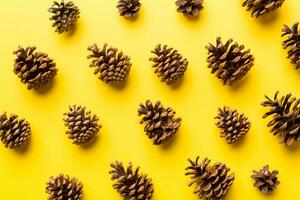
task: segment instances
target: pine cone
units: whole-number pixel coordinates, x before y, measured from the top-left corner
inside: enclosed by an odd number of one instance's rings
[[[95,70],[94,74],[96,74],[100,73],[99,78],[107,83],[118,84],[125,82],[129,74],[131,66],[130,57],[123,54],[122,50],[118,52],[118,49],[112,47],[108,47],[106,43],[100,50],[96,44],[89,46],[88,49],[92,53],[87,58],[92,60],[90,67],[95,68]]]
[[[262,106],[266,107],[270,107],[269,111],[264,114],[263,119],[269,116],[273,116],[273,119],[268,123],[267,127],[272,127],[271,132],[275,135],[279,134],[281,138],[281,143],[285,143],[287,146],[291,145],[300,139],[300,109],[299,102],[300,104],[300,99],[297,99],[290,94],[288,94],[279,98],[278,97],[279,92],[277,91],[275,95],[273,100],[266,96],[265,96],[267,100],[262,103]]]
[[[178,5],[177,11],[184,14],[184,15],[191,16],[195,16],[199,15],[200,11],[203,7],[203,0],[177,0],[176,3],[177,7]]]
[[[72,139],[74,144],[83,144],[89,141],[96,136],[102,126],[97,124],[99,119],[96,115],[92,115],[90,111],[86,111],[86,108],[82,106],[72,105],[74,106],[69,106],[69,112],[65,113],[64,112],[65,118],[63,119],[65,123],[66,124],[64,125],[68,127],[68,131],[65,133],[70,137],[68,138]]]
[[[264,169],[258,170],[260,171],[253,170],[253,175],[251,176],[255,181],[254,186],[258,188],[259,188],[260,191],[264,193],[269,193],[273,192],[280,183],[278,180],[278,176],[277,178],[279,172],[276,170],[272,171],[269,171],[269,167],[270,166],[266,165],[262,168]]]
[[[226,139],[229,144],[235,143],[236,142],[245,136],[245,135],[249,130],[251,126],[249,121],[247,117],[243,114],[239,114],[236,109],[230,109],[229,107],[225,106],[223,109],[219,108],[218,116],[214,117],[218,120],[216,124],[218,128],[220,128],[221,132],[220,136]]]
[[[115,163],[111,163],[110,165],[113,169],[108,173],[111,174],[111,180],[116,180],[116,181],[113,185],[114,189],[118,191],[123,198],[123,199],[128,200],[150,200],[153,194],[154,190],[153,183],[152,185],[152,180],[145,175],[140,173],[139,172],[140,167],[137,167],[134,171],[130,162],[125,170],[124,166],[122,162],[116,161]]]
[[[80,12],[77,6],[71,1],[65,3],[64,0],[62,0],[60,3],[56,1],[54,1],[52,6],[48,10],[49,12],[53,14],[49,19],[54,21],[52,25],[54,28],[55,26],[55,32],[58,32],[59,34],[69,31],[74,25],[77,21],[79,17]]]
[[[83,187],[82,183],[80,182],[74,177],[72,179],[67,175],[61,174],[56,177],[50,177],[49,181],[46,185],[46,192],[48,195],[48,200],[78,200],[82,199]]]
[[[227,174],[230,170],[226,165],[218,162],[209,167],[210,161],[207,157],[199,164],[199,155],[194,162],[190,159],[188,159],[190,166],[186,167],[187,172],[185,174],[186,176],[190,176],[192,180],[190,181],[188,185],[191,186],[194,184],[196,185],[194,193],[198,195],[199,199],[214,200],[220,200],[224,199],[225,195],[229,190],[234,180],[235,176],[234,174]]]
[[[252,13],[251,15],[254,17],[258,17],[265,14],[273,11],[280,7],[281,7],[285,0],[245,0],[242,5],[243,7],[247,7],[247,11],[251,11]]]
[[[250,50],[244,50],[244,45],[238,45],[237,43],[231,44],[234,41],[230,38],[224,45],[221,40],[221,37],[217,37],[216,42],[216,46],[210,44],[206,46],[209,55],[207,59],[208,64],[208,68],[211,68],[211,73],[216,73],[216,77],[223,80],[223,84],[226,85],[226,84],[230,85],[244,77],[251,68],[253,66],[254,58],[252,54],[250,54]]]
[[[168,107],[167,109],[164,108],[160,101],[157,101],[154,106],[150,101],[151,100],[147,100],[145,105],[141,104],[140,103],[140,107],[138,111],[138,115],[143,117],[140,121],[140,124],[146,123],[146,125],[144,129],[146,133],[147,136],[151,139],[153,139],[153,144],[158,145],[167,142],[172,136],[176,134],[177,131],[181,124],[181,118],[175,118],[175,112],[172,108]]]
[[[300,32],[298,28],[299,23],[297,22],[290,28],[286,25],[284,25],[284,27],[282,30],[283,33],[282,36],[287,36],[287,38],[282,44],[282,45],[284,49],[288,49],[288,57],[291,61],[291,63],[296,65],[296,69],[300,69]]]
[[[167,45],[162,46],[161,44],[158,44],[152,52],[157,56],[155,57],[151,57],[150,60],[154,62],[153,67],[158,77],[161,77],[161,81],[168,83],[166,84],[171,84],[175,82],[181,78],[184,74],[187,68],[188,64],[188,63],[187,59],[182,57],[182,55],[172,48],[167,47]]]
[[[15,60],[14,68],[14,72],[21,80],[24,84],[27,84],[27,88],[30,89],[34,88],[35,89],[39,88],[39,87],[44,85],[49,82],[54,78],[57,73],[56,64],[52,61],[54,60],[50,59],[46,53],[37,52],[33,52],[36,50],[36,47],[30,47],[24,48],[19,46],[17,50],[13,52],[15,53],[17,57]]]
[[[30,124],[24,119],[18,119],[18,115],[12,114],[8,117],[6,113],[4,112],[0,117],[0,137],[2,142],[5,146],[6,147],[11,148],[11,149],[19,147],[28,142],[31,136],[31,131]]]
[[[135,15],[140,9],[141,5],[140,0],[119,0],[117,6],[118,9],[121,16],[123,16],[127,18],[129,18]]]

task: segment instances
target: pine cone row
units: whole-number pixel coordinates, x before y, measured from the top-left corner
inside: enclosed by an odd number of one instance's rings
[[[240,115],[236,109],[230,109],[229,107],[225,106],[223,109],[219,108],[218,111],[219,111],[217,116],[215,117],[218,121],[216,123],[217,127],[221,130],[220,135],[222,137],[226,139],[229,144],[235,143],[245,136],[246,134],[249,130],[251,126],[249,120],[243,113],[241,114]]]
[[[14,68],[14,72],[21,80],[24,84],[27,84],[27,88],[30,89],[35,88],[33,89],[38,89],[39,87],[44,85],[49,82],[56,76],[57,72],[56,65],[53,61],[54,60],[50,59],[46,53],[36,52],[35,53],[36,47],[30,47],[24,48],[19,46],[17,50],[13,52],[17,57],[15,60]]]
[[[91,51],[91,53],[87,58],[92,60],[90,67],[95,68],[94,74],[96,74],[100,73],[99,78],[101,80],[107,83],[118,84],[125,82],[129,74],[131,66],[132,65],[129,56],[124,55],[122,51],[118,51],[118,49],[112,47],[108,47],[106,43],[101,49],[96,45],[98,44],[94,44],[88,47],[88,51]]]
[[[191,16],[195,16],[199,15],[200,11],[203,7],[203,0],[177,0],[176,3],[177,7],[178,5],[177,11],[184,14],[184,15]]]
[[[188,64],[188,63],[187,59],[182,57],[182,55],[172,48],[170,48],[166,45],[162,46],[161,44],[158,44],[152,52],[151,50],[152,53],[156,55],[156,57],[151,57],[149,60],[154,62],[153,67],[155,70],[154,72],[156,73],[158,77],[160,77],[162,82],[167,82],[165,83],[170,84],[174,83],[180,79],[184,74],[187,68]]]
[[[285,0],[245,0],[242,5],[242,6],[247,8],[247,11],[251,11],[252,13],[251,15],[254,17],[258,17],[265,14],[273,11],[280,7],[281,7]]]
[[[167,109],[164,108],[160,101],[157,101],[154,106],[150,100],[147,100],[145,104],[146,105],[141,104],[138,111],[138,115],[143,117],[140,121],[140,124],[146,123],[144,130],[149,138],[153,140],[153,144],[158,145],[166,142],[172,137],[175,135],[177,131],[181,124],[181,118],[175,118],[175,112],[172,108],[168,107]]]
[[[65,3],[64,0],[63,0],[60,2],[54,1],[53,4],[48,10],[52,15],[49,19],[54,21],[52,25],[55,29],[55,32],[57,32],[60,34],[68,31],[74,26],[77,21],[79,17],[80,12],[77,6],[71,1]]]
[[[116,191],[119,192],[123,199],[130,200],[150,200],[153,194],[154,190],[153,183],[152,185],[152,180],[145,175],[140,173],[139,172],[140,167],[138,167],[134,170],[131,163],[129,163],[126,169],[124,167],[122,163],[122,162],[117,161],[113,163],[111,163],[111,167],[114,168],[108,173],[111,174],[111,180],[116,180],[113,186]]]
[[[9,117],[5,112],[0,116],[0,138],[5,147],[11,148],[11,149],[19,147],[28,142],[31,136],[31,130],[29,122],[28,122],[24,119],[18,119],[18,116],[12,113]]]
[[[68,127],[68,131],[65,133],[70,137],[68,138],[72,139],[74,144],[82,144],[86,143],[92,139],[95,138],[99,131],[102,125],[98,125],[98,121],[99,119],[96,115],[92,115],[90,111],[86,111],[86,107],[74,105],[69,107],[69,111],[66,113],[64,113],[65,118],[63,119],[65,123],[65,126]]]
[[[252,54],[250,54],[250,50],[244,50],[244,45],[238,45],[237,43],[231,44],[234,40],[230,39],[224,44],[222,42],[220,36],[216,40],[216,46],[210,44],[205,47],[208,51],[208,59],[207,57],[208,66],[211,70],[211,73],[215,73],[217,78],[223,80],[223,84],[226,85],[226,84],[230,85],[244,77],[247,73],[253,66],[254,58]]]
[[[277,177],[279,173],[277,170],[271,171],[270,172],[269,167],[270,166],[266,165],[259,171],[253,170],[253,175],[250,177],[253,178],[255,181],[254,186],[258,188],[261,192],[265,193],[269,193],[273,192],[280,183],[278,180],[278,177]]]
[[[288,38],[282,42],[282,45],[284,49],[288,49],[288,57],[291,61],[291,63],[296,65],[296,69],[300,69],[300,32],[298,27],[299,23],[297,21],[291,28],[286,25],[285,24],[282,30],[283,34],[282,33],[282,37],[286,36],[284,37]]]
[[[194,193],[198,195],[199,199],[214,200],[220,200],[224,199],[225,195],[229,190],[234,180],[235,176],[234,174],[229,174],[230,169],[224,164],[218,162],[210,166],[210,160],[206,157],[200,164],[199,159],[199,155],[195,161],[188,159],[190,165],[186,169],[185,175],[191,177],[191,181],[187,184],[190,186],[195,185]]]
[[[290,94],[280,97],[278,97],[279,92],[277,91],[274,96],[273,100],[267,96],[264,98],[268,99],[261,104],[265,107],[270,107],[269,111],[264,114],[263,118],[270,116],[274,117],[266,126],[271,127],[271,133],[275,135],[279,134],[281,138],[281,143],[285,143],[288,147],[293,144],[300,139],[300,109],[299,102],[300,104],[300,99],[297,99]]]
[[[140,9],[141,5],[140,0],[119,0],[117,6],[118,9],[121,16],[123,16],[127,18],[129,18],[135,15]]]
[[[50,179],[48,183],[47,181],[46,188],[46,192],[48,195],[48,200],[78,200],[82,199],[83,190],[83,186],[82,183],[78,181],[75,177],[71,178],[70,179],[68,175],[61,174],[56,177],[50,177]]]

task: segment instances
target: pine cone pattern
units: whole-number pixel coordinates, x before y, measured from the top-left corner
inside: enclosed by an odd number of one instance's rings
[[[5,147],[12,149],[19,147],[28,142],[31,136],[31,130],[29,122],[28,122],[24,119],[18,119],[18,115],[12,114],[9,116],[4,112],[0,117],[0,138]]]
[[[171,137],[175,135],[181,124],[181,118],[175,118],[175,111],[171,108],[169,107],[165,109],[161,103],[162,102],[158,101],[153,105],[151,101],[147,100],[145,104],[146,105],[140,104],[138,111],[138,115],[143,117],[140,121],[140,124],[146,123],[144,130],[149,138],[153,140],[153,144],[158,145],[159,145],[168,141]]]
[[[268,123],[267,127],[271,127],[271,132],[274,136],[278,134],[281,138],[281,143],[285,143],[288,147],[293,144],[300,139],[300,109],[299,102],[300,104],[300,99],[297,99],[290,94],[280,97],[278,97],[279,92],[277,91],[274,96],[273,100],[267,96],[265,96],[266,100],[262,104],[262,106],[271,108],[264,114],[263,118],[270,116],[274,118]]]
[[[78,8],[72,1],[64,2],[64,0],[60,2],[54,1],[53,4],[48,10],[52,15],[49,19],[54,21],[52,25],[55,28],[55,32],[61,33],[69,31],[76,23],[79,18],[80,12]]]
[[[282,30],[282,33],[283,31],[282,37],[286,37],[286,41],[285,39],[282,43],[282,45],[284,49],[288,49],[288,57],[291,61],[291,63],[296,65],[296,69],[300,69],[300,32],[298,27],[299,23],[297,21],[291,28],[286,25],[285,24]]]
[[[244,50],[244,45],[238,45],[236,42],[232,44],[233,40],[229,39],[224,45],[222,42],[221,37],[217,37],[216,42],[216,46],[210,44],[206,46],[209,55],[207,59],[208,64],[208,68],[210,68],[212,74],[216,74],[217,78],[222,80],[224,85],[230,85],[244,77],[247,73],[252,67],[254,62],[254,58],[252,54],[250,54],[250,50]]]
[[[187,59],[182,57],[182,55],[172,48],[170,48],[166,45],[162,46],[161,44],[158,44],[152,52],[151,50],[152,53],[156,55],[156,57],[151,57],[150,60],[154,62],[153,66],[154,70],[158,77],[160,77],[162,82],[166,82],[168,85],[174,83],[180,79],[184,74],[186,70],[188,65],[188,61]]]
[[[117,6],[118,9],[121,16],[123,16],[127,18],[129,18],[135,15],[140,9],[141,5],[140,0],[119,0]]]
[[[56,65],[52,59],[50,59],[46,53],[36,52],[35,53],[36,47],[28,47],[24,48],[19,46],[17,50],[13,52],[17,57],[15,60],[14,69],[14,73],[20,78],[22,83],[27,84],[27,89],[33,89],[31,88],[37,89],[42,86],[49,82],[56,76],[57,72]]]
[[[258,188],[259,188],[260,191],[264,193],[269,193],[273,192],[280,183],[278,180],[278,176],[279,172],[277,170],[271,171],[269,169],[269,165],[265,165],[260,171],[253,170],[253,175],[251,176],[254,180],[255,181],[254,186]]]
[[[92,114],[91,111],[86,111],[86,108],[83,106],[72,105],[74,106],[69,106],[69,111],[66,113],[64,113],[64,118],[65,126],[68,127],[68,131],[65,133],[70,137],[68,138],[72,139],[74,144],[82,144],[86,143],[92,139],[95,138],[99,131],[101,127],[98,123],[99,118],[95,115]]]
[[[243,113],[241,114],[235,109],[230,109],[230,108],[226,106],[221,109],[220,107],[218,110],[218,114],[215,118],[217,119],[216,126],[221,130],[220,135],[222,137],[226,139],[229,144],[235,143],[245,136],[246,134],[249,130],[251,126],[249,121],[248,119]]]
[[[92,61],[90,65],[91,68],[95,68],[94,74],[96,74],[100,73],[99,78],[101,80],[107,83],[118,84],[125,82],[129,74],[130,70],[132,63],[131,65],[130,57],[126,55],[124,55],[122,51],[118,51],[118,49],[112,47],[108,47],[106,43],[101,49],[96,45],[98,44],[94,44],[88,47],[88,51],[91,51],[91,54],[86,58],[91,59],[92,59]]]
[[[258,17],[265,14],[275,10],[280,7],[281,7],[285,0],[245,0],[242,5],[242,6],[247,8],[247,11],[251,11],[252,13],[251,15],[254,17]]]
[[[188,186],[196,185],[194,191],[194,193],[198,195],[199,199],[214,200],[220,200],[224,199],[226,194],[229,190],[234,180],[235,176],[234,174],[229,174],[230,169],[226,165],[222,163],[218,162],[210,166],[210,161],[207,157],[201,162],[199,162],[199,155],[195,161],[188,159],[190,165],[186,169],[185,175],[191,177],[191,181],[188,184]]]
[[[203,0],[177,0],[176,3],[177,7],[178,5],[177,12],[183,13],[184,15],[191,16],[195,16],[199,15],[200,12],[203,7]]]
[[[47,181],[46,188],[46,192],[48,195],[48,200],[78,200],[82,199],[83,189],[83,184],[76,179],[75,177],[71,178],[67,175],[61,174],[56,177],[50,177],[50,179],[48,183]]]
[[[154,190],[153,183],[152,185],[152,180],[145,175],[139,172],[139,167],[135,168],[134,170],[131,163],[129,163],[126,169],[124,167],[122,163],[123,162],[116,161],[110,165],[113,169],[108,173],[111,174],[111,180],[116,180],[113,186],[116,191],[119,192],[123,199],[128,200],[150,200],[153,194]]]

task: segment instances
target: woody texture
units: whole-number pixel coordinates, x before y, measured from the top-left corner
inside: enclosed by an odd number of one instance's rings
[[[299,107],[300,99],[293,97],[290,93],[283,96],[279,96],[279,92],[277,91],[272,99],[265,95],[266,100],[261,105],[269,109],[264,115],[263,118],[270,117],[273,119],[266,125],[271,128],[270,132],[274,135],[279,135],[280,139],[280,142],[285,144],[288,146],[292,145],[300,139],[300,105]]]
[[[187,16],[198,16],[201,10],[202,8],[203,10],[203,0],[177,0],[176,3],[177,7],[178,5],[177,12],[178,12],[182,13]]]
[[[261,192],[265,193],[269,193],[273,192],[280,183],[278,179],[278,174],[280,173],[276,170],[270,171],[269,169],[269,165],[264,165],[263,168],[258,171],[254,170],[253,171],[253,175],[250,177],[255,180],[254,186],[258,188]]]
[[[175,135],[181,124],[181,118],[176,118],[175,115],[176,114],[174,110],[170,107],[166,108],[162,105],[160,101],[158,101],[154,104],[149,100],[147,100],[145,104],[140,104],[138,111],[138,115],[141,116],[140,124],[146,124],[144,128],[144,130],[149,138],[153,140],[153,144],[158,145],[159,145],[168,141]]]
[[[136,15],[140,9],[141,5],[140,0],[119,0],[117,6],[117,7],[119,11],[120,15],[125,17],[128,18],[132,17]]]
[[[245,0],[242,5],[242,6],[246,7],[247,11],[250,11],[252,16],[254,17],[258,17],[267,13],[269,13],[275,10],[280,7],[281,7],[285,0]]]
[[[36,47],[28,47],[24,48],[19,46],[17,50],[13,52],[16,56],[13,72],[21,79],[22,83],[26,84],[28,89],[33,89],[31,88],[37,89],[44,85],[53,80],[57,73],[56,65],[53,59],[49,58],[48,54],[40,52],[36,52]]]
[[[109,173],[111,176],[111,180],[115,181],[114,182],[113,186],[116,191],[121,195],[124,200],[150,200],[153,194],[154,190],[153,184],[151,179],[146,175],[142,173],[139,172],[140,168],[138,167],[134,169],[131,163],[129,163],[125,168],[122,163],[122,162],[117,161],[109,165],[113,168],[112,169]]]
[[[84,144],[88,142],[92,139],[96,137],[101,127],[102,126],[97,123],[99,119],[97,115],[91,113],[91,111],[85,110],[87,109],[83,106],[73,105],[74,106],[69,106],[69,111],[65,113],[64,114],[64,119],[65,125],[68,129],[66,133],[71,140],[73,140],[74,145],[75,144]]]
[[[223,200],[233,183],[235,176],[234,174],[229,174],[230,169],[224,164],[219,162],[210,165],[211,161],[207,158],[205,158],[201,161],[199,161],[199,155],[194,161],[188,158],[189,165],[186,169],[185,175],[190,177],[191,181],[187,184],[190,186],[195,185],[194,193],[198,195],[199,199],[212,200]]]
[[[116,48],[110,47],[106,44],[105,43],[103,47],[100,48],[96,45],[98,44],[94,44],[88,47],[88,50],[91,54],[86,58],[91,59],[90,67],[94,69],[94,73],[95,75],[99,74],[99,79],[107,83],[116,84],[121,84],[125,82],[129,74],[131,66],[132,66],[131,62],[130,57],[124,54]]]
[[[254,58],[249,49],[245,50],[245,45],[240,45],[236,42],[233,43],[233,40],[231,39],[228,40],[223,44],[221,37],[217,37],[216,41],[216,45],[211,44],[211,43],[206,46],[206,48],[208,51],[208,56],[207,60],[208,64],[208,68],[211,69],[211,73],[216,75],[217,78],[222,80],[224,85],[232,85],[244,77],[252,67],[254,64]]]

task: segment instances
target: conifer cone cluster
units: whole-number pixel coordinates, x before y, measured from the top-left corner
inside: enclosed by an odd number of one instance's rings
[[[269,111],[264,114],[263,118],[270,116],[274,118],[268,123],[267,127],[271,127],[271,132],[274,136],[278,134],[281,138],[281,143],[285,143],[287,146],[291,145],[300,139],[300,109],[299,102],[300,104],[300,99],[297,99],[290,94],[280,97],[278,97],[279,92],[277,91],[272,99],[265,95],[266,99],[261,105],[265,107],[269,107]]]
[[[146,123],[144,130],[149,138],[153,140],[153,144],[158,145],[167,142],[171,137],[175,135],[177,131],[181,124],[181,118],[175,118],[175,112],[172,108],[168,107],[169,108],[164,108],[160,101],[157,101],[154,105],[149,101],[151,100],[147,100],[145,104],[146,105],[140,104],[138,111],[138,115],[143,117],[140,121],[140,124]]]
[[[260,191],[264,193],[269,193],[273,192],[280,183],[278,180],[278,177],[277,177],[279,173],[277,170],[271,171],[270,172],[269,167],[270,166],[266,165],[259,171],[253,170],[253,175],[251,176],[255,181],[254,186],[258,188],[259,188]]]
[[[247,73],[252,67],[254,62],[254,58],[252,54],[250,54],[250,50],[244,50],[244,45],[238,45],[236,42],[232,44],[233,40],[229,39],[224,45],[222,42],[221,37],[217,37],[215,47],[213,44],[209,44],[205,47],[208,51],[208,59],[207,57],[208,66],[211,70],[211,73],[215,73],[217,78],[222,80],[224,85],[230,85],[244,77]]]
[[[49,82],[56,76],[57,72],[56,65],[52,59],[50,59],[46,53],[36,52],[35,53],[36,47],[28,47],[24,48],[19,46],[17,50],[13,52],[17,56],[15,60],[14,69],[14,73],[22,80],[20,81],[27,85],[28,90],[33,88],[37,89],[42,86]]]
[[[265,14],[275,10],[280,7],[281,7],[285,0],[245,0],[242,5],[247,8],[247,10],[252,12],[251,16],[252,15],[254,17],[258,17]]]
[[[282,36],[283,37],[287,36],[286,37],[286,41],[285,39],[282,43],[282,45],[284,49],[288,49],[288,57],[291,61],[291,63],[296,65],[296,69],[300,69],[300,31],[298,27],[300,23],[296,22],[291,28],[286,25],[285,24],[282,30],[283,33]]]
[[[99,118],[95,115],[92,114],[91,111],[86,111],[86,107],[74,105],[69,107],[69,111],[66,113],[64,113],[64,118],[65,126],[68,127],[67,134],[70,139],[72,139],[74,144],[82,144],[86,143],[92,139],[95,138],[99,131],[101,127],[98,123]]]
[[[114,189],[126,200],[150,200],[153,194],[154,190],[153,184],[151,179],[147,177],[147,175],[140,173],[139,170],[140,168],[138,167],[134,170],[131,163],[129,163],[126,169],[124,167],[122,163],[122,162],[117,161],[113,163],[111,163],[111,167],[114,168],[108,173],[111,174],[111,180],[115,180],[115,183],[113,185]]]
[[[248,119],[243,113],[241,114],[240,115],[236,109],[230,109],[229,107],[225,106],[225,107],[221,109],[220,107],[218,110],[218,114],[215,118],[217,119],[216,125],[221,131],[221,132],[220,136],[226,139],[229,144],[235,143],[245,136],[245,135],[249,130],[251,126],[251,125]]]
[[[166,45],[162,46],[161,44],[158,44],[153,51],[151,51],[155,56],[156,57],[151,57],[149,60],[154,62],[153,66],[154,70],[158,77],[160,77],[162,82],[166,82],[168,85],[174,83],[183,77],[188,65],[188,60],[181,55],[178,51],[172,48],[170,48]]]
[[[67,175],[61,174],[56,177],[50,177],[50,179],[48,183],[47,181],[46,188],[46,192],[48,195],[48,200],[78,200],[82,199],[83,189],[83,184],[76,179],[75,177],[71,178]]]
[[[127,18],[129,18],[135,15],[140,9],[141,5],[140,0],[119,0],[117,6],[118,9],[121,16],[123,16]]]
[[[55,29],[55,32],[57,32],[60,34],[68,31],[74,26],[77,21],[79,17],[80,12],[78,8],[72,1],[64,2],[64,0],[63,0],[60,2],[54,1],[53,4],[48,10],[52,15],[49,19],[54,21],[52,25]]]
[[[222,163],[217,162],[211,166],[210,161],[207,157],[201,162],[199,162],[199,155],[195,161],[188,159],[190,165],[186,168],[187,172],[185,174],[191,177],[191,180],[188,185],[190,186],[195,185],[194,193],[198,195],[199,199],[214,200],[220,200],[224,199],[225,195],[229,190],[234,180],[235,176],[234,174],[229,174],[230,169],[226,165]]]
[[[177,0],[176,3],[177,7],[178,5],[177,11],[184,14],[184,15],[191,16],[195,16],[199,15],[200,11],[203,7],[203,0]]]
[[[0,138],[5,147],[11,148],[11,149],[19,147],[28,142],[31,136],[31,130],[29,122],[28,122],[24,119],[18,119],[18,116],[12,113],[9,117],[5,112],[0,116]]]
[[[123,54],[123,52],[118,50],[117,48],[110,47],[106,44],[101,48],[98,47],[97,44],[94,44],[88,47],[88,51],[91,51],[91,54],[86,58],[91,59],[92,59],[92,61],[90,65],[91,68],[95,68],[94,74],[96,74],[100,73],[99,78],[101,80],[107,83],[118,84],[125,82],[129,74],[131,66],[132,65],[129,56]]]

